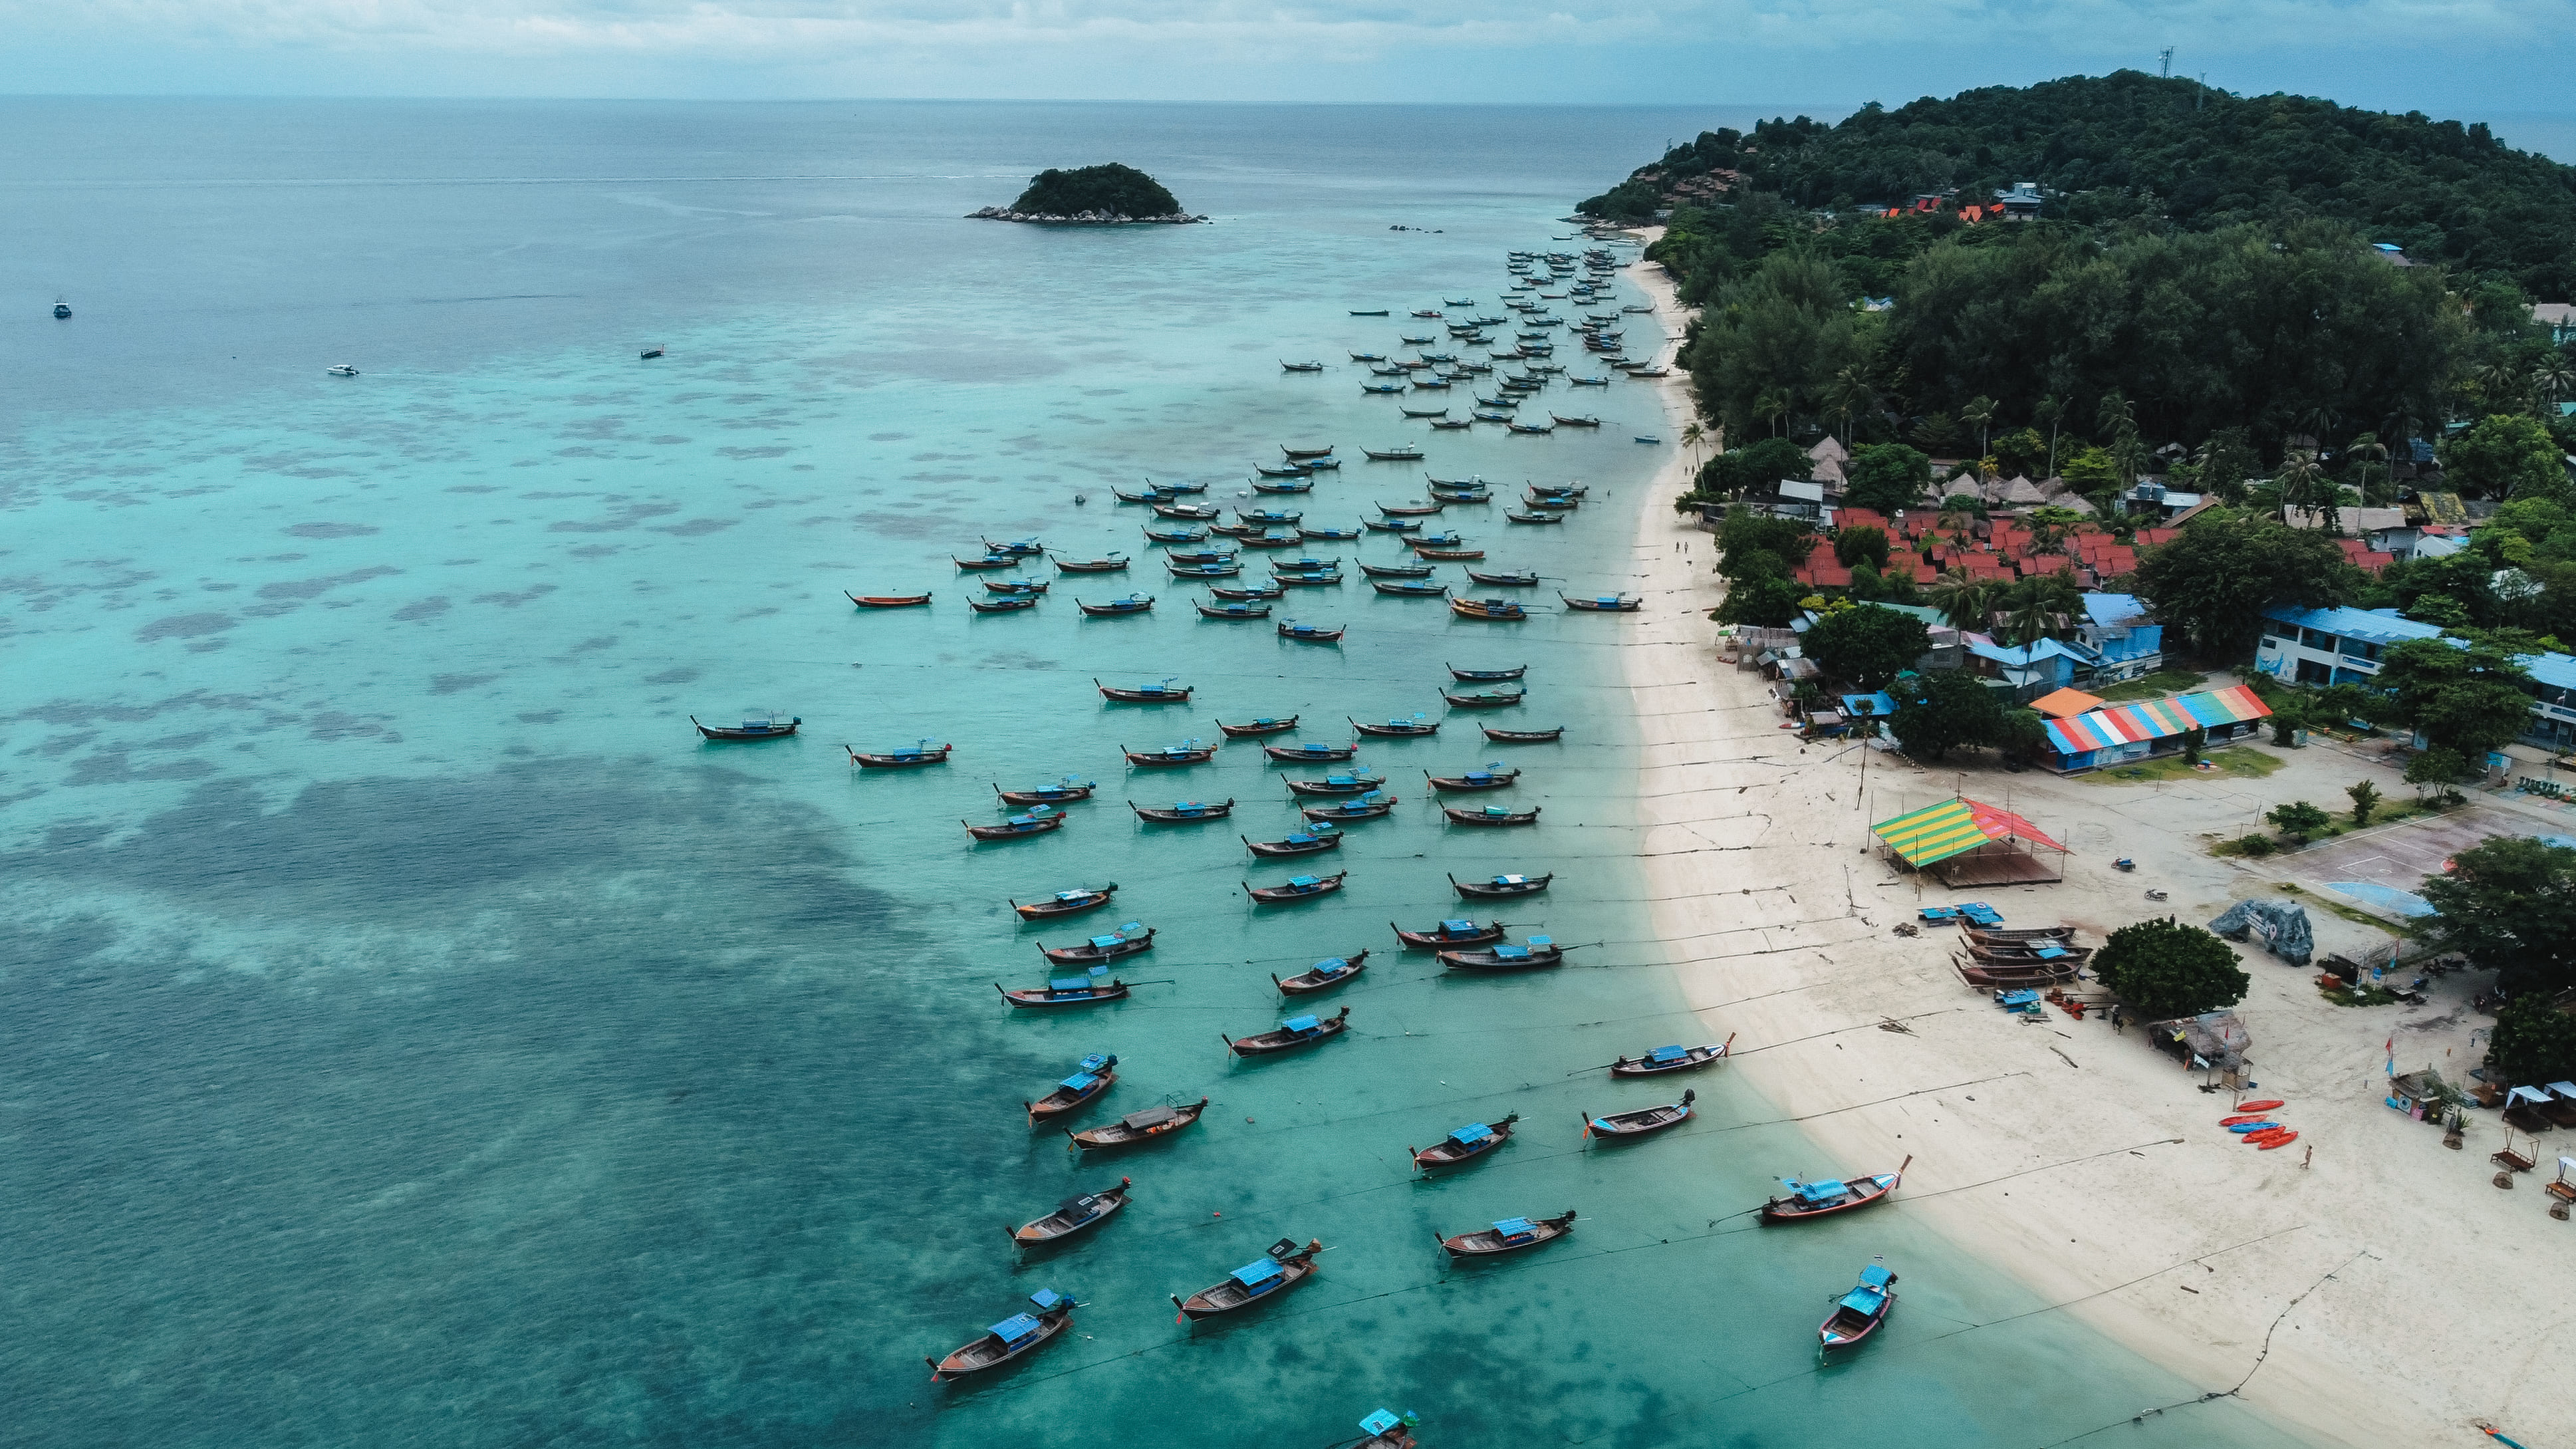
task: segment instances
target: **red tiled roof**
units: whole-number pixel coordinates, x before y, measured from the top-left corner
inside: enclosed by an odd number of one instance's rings
[[[2091,561],[2098,572],[2105,577],[2115,577],[2135,573],[2137,566],[2137,557],[2134,549],[2113,547],[2102,550],[2098,558]]]
[[[1811,562],[1795,572],[1794,576],[1798,582],[1817,587],[1848,587],[1852,581],[1851,569],[1833,561],[1829,555],[1822,564]]]
[[[2169,528],[2139,529],[2134,536],[2136,546],[2143,547],[2158,545],[2169,542],[2179,536],[2180,530]]]

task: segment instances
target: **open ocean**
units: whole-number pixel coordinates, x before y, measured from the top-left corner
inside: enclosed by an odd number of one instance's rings
[[[1422,491],[1420,466],[1363,462],[1359,448],[1420,440],[1436,475],[1589,482],[1593,496],[1562,529],[1508,527],[1498,502],[1440,522],[1585,594],[1628,582],[1632,510],[1666,428],[1642,388],[1550,389],[1537,406],[1602,414],[1599,432],[1431,434],[1360,390],[1347,350],[1397,352],[1407,309],[1502,296],[1504,249],[1575,249],[1555,219],[1673,139],[1749,111],[952,104],[731,105],[0,100],[0,581],[0,1404],[0,1446],[1329,1446],[1379,1405],[1420,1413],[1428,1446],[1820,1444],[2256,1446],[2288,1441],[2233,1401],[2128,1422],[2194,1392],[1964,1257],[1896,1207],[1793,1231],[1752,1227],[1771,1176],[1892,1169],[1827,1161],[1724,1068],[1675,1083],[1612,1083],[1611,1057],[1691,1040],[1632,862],[1634,743],[1657,727],[1618,684],[1616,615],[1483,626],[1349,582],[1284,598],[1273,615],[1350,626],[1336,649],[1197,618],[1110,487],[1192,478],[1225,506],[1282,442],[1336,443],[1350,462],[1291,507],[1332,526]],[[1347,740],[1345,719],[1442,712],[1443,664],[1529,666],[1529,699],[1496,724],[1569,727],[1562,745],[1486,746],[1472,717],[1360,751],[1404,803],[1326,860],[1352,884],[1325,902],[1256,913],[1238,887],[1296,873],[1242,850],[1291,822],[1281,774],[1247,741],[1190,770],[1128,770],[1117,751],[1216,736],[1213,720],[1302,713],[1305,739]],[[1449,980],[1387,930],[1463,913],[1443,876],[1555,870],[1556,889],[1501,918],[1587,947],[1561,972]],[[958,219],[1045,167],[1115,159],[1149,169],[1216,226],[1055,231]],[[1168,1143],[1088,1164],[1019,1108],[1094,1050],[1122,1058],[1117,1087],[1078,1122],[1209,1095],[1207,1119]],[[1045,977],[1037,946],[1134,920],[1161,928],[1133,1001],[1084,1013],[1012,1014],[992,990]],[[1347,1040],[1253,1065],[1219,1045],[1283,1015],[1268,977],[1366,947]],[[951,555],[1030,534],[1073,557],[1127,551],[1131,574],[1063,577],[1034,613],[973,617]],[[1049,1286],[1082,1300],[1073,1331],[1010,1372],[935,1389],[924,1366]],[[1185,1330],[1169,1306],[1288,1236],[1332,1245],[1315,1280],[1268,1308]],[[1421,778],[1508,756],[1544,823],[1518,832],[1443,826]],[[958,823],[999,819],[991,789],[1075,773],[1103,787],[1056,835],[977,848]],[[1813,1329],[1872,1254],[1901,1273],[1900,1301],[1878,1342],[1820,1366]],[[1002,1229],[1127,1174],[1136,1204],[1068,1250],[1016,1264]],[[1447,1266],[1433,1234],[1576,1208],[1569,1240],[1479,1269]],[[1580,1116],[1665,1101],[1695,1087],[1696,1123],[1624,1151],[1586,1146]],[[1419,1182],[1404,1149],[1517,1110],[1521,1132],[1489,1162]],[[1114,879],[1116,908],[1049,931],[1020,926],[1003,901]],[[701,745],[688,724],[777,707],[806,721],[790,742]],[[1148,829],[1120,801],[1237,798],[1231,822]],[[857,773],[840,751],[953,740],[946,767]],[[1188,708],[1105,705],[1092,679],[1195,684]],[[1149,617],[1085,620],[1073,605],[1138,589],[1160,598]],[[936,593],[928,611],[854,612],[843,591]],[[1381,534],[1308,552],[1392,561]]]

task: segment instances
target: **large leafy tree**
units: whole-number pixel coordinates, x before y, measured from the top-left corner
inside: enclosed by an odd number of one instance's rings
[[[1890,515],[1913,506],[1932,482],[1931,459],[1919,450],[1904,444],[1865,445],[1856,451],[1845,471],[1844,503]]]
[[[1952,747],[1994,745],[2010,739],[2004,720],[2006,709],[1997,693],[1962,672],[1946,670],[1919,676],[1913,688],[1900,700],[1889,726],[1906,753],[1919,761],[1940,761]]]
[[[1930,649],[1929,631],[1914,616],[1871,604],[1829,612],[1805,633],[1802,642],[1803,652],[1834,676],[1866,689],[1882,688]]]
[[[2224,940],[2204,929],[2163,918],[2139,922],[2113,931],[2091,962],[2095,977],[2146,1020],[2166,1020],[2220,1010],[2242,1001],[2251,981]]]
[[[2507,1085],[2534,1085],[2576,1078],[2576,1017],[2557,1010],[2547,997],[2533,996],[2513,1001],[2500,1011],[2490,1039],[2490,1060]]]
[[[2562,452],[2539,419],[2497,413],[2486,417],[2440,447],[2446,484],[2465,492],[2496,499],[2546,499],[2564,505],[2576,504],[2576,487],[2571,487]]]
[[[2499,984],[2514,992],[2555,992],[2576,984],[2576,849],[2551,845],[2532,837],[2494,837],[2455,855],[2444,872],[2426,879],[2419,891],[2438,913],[2429,922],[2446,947],[2465,953],[2476,966],[2497,969]]]
[[[1852,308],[1850,292],[1829,258],[1793,246],[1771,254],[1746,275],[1720,289],[1702,313],[1697,334],[1684,351],[1703,409],[1717,413],[1736,429],[1747,431],[1790,417],[1822,414],[1830,408],[1833,379],[1847,368],[1866,367],[1871,354],[1862,332],[1869,326]]]
[[[2376,683],[2390,698],[2389,717],[2422,733],[2431,747],[2450,750],[2473,762],[2514,739],[2529,727],[2530,679],[2518,656],[2534,652],[2534,641],[2522,634],[2472,632],[2464,638],[2450,635],[2401,642],[2387,650]]]
[[[2361,579],[2331,540],[2319,532],[2291,529],[2274,520],[2213,510],[2188,524],[2176,540],[2144,551],[2137,575],[2137,587],[2166,625],[2183,633],[2204,653],[2222,659],[2248,653],[2261,628],[2264,609],[2279,602],[2318,607],[2347,603]]]
[[[1781,480],[1807,481],[1812,478],[1814,460],[1794,443],[1782,438],[1769,438],[1716,455],[1703,465],[1698,476],[1698,493],[1711,498],[1736,498],[1748,493],[1766,493]]]

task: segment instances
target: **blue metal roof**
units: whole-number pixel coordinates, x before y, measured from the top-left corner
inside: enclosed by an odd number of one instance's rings
[[[2134,595],[2115,593],[2089,592],[2081,595],[2088,617],[2097,625],[2117,624],[2133,618],[2144,619],[2150,615],[2146,605]]]
[[[2539,655],[2525,656],[2520,660],[2534,681],[2542,686],[2576,689],[2576,657],[2558,653],[2544,653]]]
[[[2441,627],[2404,618],[2394,609],[2363,610],[2344,607],[2317,609],[2277,604],[2265,610],[2265,618],[2298,627],[2373,644],[2391,644],[2413,639],[2436,637],[2442,633]]]

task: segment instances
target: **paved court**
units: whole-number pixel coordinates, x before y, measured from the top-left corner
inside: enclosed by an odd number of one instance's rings
[[[2416,892],[2424,877],[2439,873],[2448,858],[2493,836],[2533,833],[2538,827],[2526,817],[2512,812],[2472,807],[2465,810],[2427,818],[2352,839],[2331,841],[2298,854],[2284,862],[2305,884],[2328,885],[2337,882],[2363,882],[2402,892]]]

